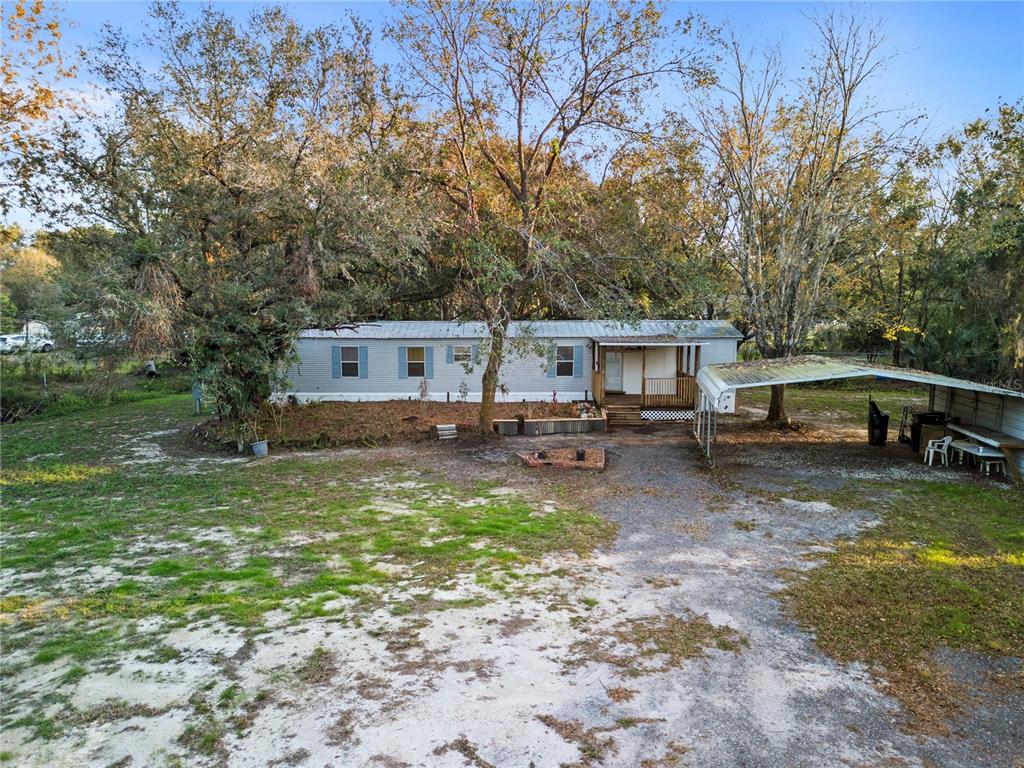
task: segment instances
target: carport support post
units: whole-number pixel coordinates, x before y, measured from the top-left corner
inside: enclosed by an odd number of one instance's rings
[[[704,404],[702,392],[700,401],[699,401],[696,415],[697,419],[695,426],[695,436],[703,452],[706,449],[702,439],[703,419],[703,410]]]
[[[714,466],[714,449],[717,438],[717,417],[712,411],[712,402],[703,391],[700,391],[695,416],[695,425],[694,434],[702,451],[708,460],[711,466]]]
[[[717,406],[714,411],[713,419],[714,419],[713,431],[714,431],[712,446],[712,466],[714,466],[714,454],[717,444],[717,425],[718,411]]]
[[[706,455],[710,460],[711,456],[709,451],[710,447],[707,438],[709,434],[708,428],[710,415],[707,409],[708,405],[707,399],[705,399],[704,410],[702,421],[702,428],[701,441]]]

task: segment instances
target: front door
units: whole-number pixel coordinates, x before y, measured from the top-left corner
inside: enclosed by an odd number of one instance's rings
[[[617,393],[622,392],[622,354],[618,351],[606,351],[605,390]]]
[[[643,353],[641,351],[630,350],[623,352],[622,392],[626,394],[631,394],[640,395],[642,386]]]

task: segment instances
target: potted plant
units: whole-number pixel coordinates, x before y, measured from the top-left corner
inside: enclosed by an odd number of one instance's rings
[[[254,456],[263,457],[268,455],[268,440],[264,437],[260,437],[260,408],[248,408],[240,421],[238,434],[239,452],[241,452],[246,436],[251,436],[248,445]]]
[[[249,443],[249,447],[255,457],[264,457],[268,455],[268,439],[260,437],[260,433],[258,417],[258,410],[251,418],[247,420],[246,426],[253,439]]]
[[[268,455],[268,439],[259,439],[250,442],[250,448],[254,456],[259,457],[264,457]],[[254,433],[254,437],[259,436]]]

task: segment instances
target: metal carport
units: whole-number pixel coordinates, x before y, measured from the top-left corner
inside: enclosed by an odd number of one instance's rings
[[[694,434],[703,452],[713,465],[717,430],[718,413],[722,411],[723,403],[740,389],[872,376],[929,385],[929,407],[934,408],[936,387],[992,395],[1002,399],[1013,398],[1016,405],[1024,412],[1024,392],[1012,390],[924,371],[817,356],[803,356],[784,359],[732,363],[707,366],[699,371],[696,378],[699,392],[694,424]],[[1011,474],[1019,481],[1019,461],[1008,455]],[[1024,433],[1014,436],[1024,439]]]

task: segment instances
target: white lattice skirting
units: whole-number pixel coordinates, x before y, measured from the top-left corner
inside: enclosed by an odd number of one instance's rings
[[[642,420],[661,421],[693,420],[695,412],[692,410],[640,410]]]

